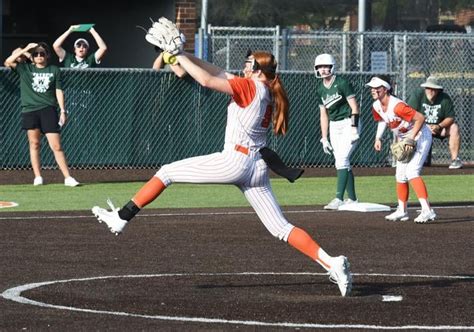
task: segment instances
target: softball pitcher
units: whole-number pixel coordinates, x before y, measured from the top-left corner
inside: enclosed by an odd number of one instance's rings
[[[334,153],[335,161],[335,166],[337,170],[337,186],[336,197],[328,204],[324,208],[330,210],[337,210],[340,206],[344,204],[357,202],[354,181],[354,176],[351,168],[350,157],[356,146],[359,136],[359,108],[351,84],[346,80],[338,76],[334,75],[335,67],[335,59],[329,54],[321,54],[316,57],[314,69],[316,77],[322,78],[322,82],[317,86],[317,92],[321,102],[319,106],[320,108],[321,142],[325,153],[328,154]],[[343,197],[347,189],[348,199],[344,202]],[[329,130],[329,136],[330,140],[328,140],[328,128]]]
[[[352,285],[352,279],[347,258],[343,256],[331,257],[302,229],[290,224],[285,218],[272,191],[269,179],[268,167],[258,151],[267,145],[267,132],[272,124],[275,135],[284,135],[288,130],[288,111],[289,105],[286,93],[276,72],[277,63],[273,55],[265,52],[255,52],[245,59],[244,77],[237,77],[211,64],[201,60],[187,53],[179,53],[176,57],[181,67],[202,86],[231,95],[231,101],[227,109],[227,122],[223,152],[180,160],[163,166],[148,183],[146,183],[122,209],[117,209],[109,202],[112,212],[95,206],[91,211],[101,221],[105,222],[112,232],[117,234],[121,232],[126,224],[143,208],[158,197],[162,191],[174,183],[207,183],[236,185],[243,193],[269,232],[274,236],[286,242],[321,265],[328,271],[332,281],[337,283],[342,296],[349,295]]]
[[[375,101],[373,104],[372,111],[374,118],[378,123],[374,145],[375,151],[381,151],[382,147],[382,143],[381,139],[387,124],[398,139],[410,138],[416,141],[415,153],[412,159],[408,163],[397,161],[396,168],[396,188],[398,200],[398,206],[395,212],[384,218],[391,221],[405,221],[409,219],[407,208],[407,203],[409,196],[409,183],[411,184],[417,196],[421,206],[421,213],[414,220],[415,223],[425,223],[435,219],[436,215],[428,201],[428,196],[426,186],[420,174],[425,160],[429,152],[432,142],[432,137],[430,129],[425,123],[425,119],[423,115],[408,105],[403,101],[390,94],[391,88],[388,77],[383,75],[374,77],[366,85],[370,87],[372,97]]]

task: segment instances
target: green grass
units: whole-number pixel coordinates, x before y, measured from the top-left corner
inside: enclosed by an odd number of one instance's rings
[[[105,201],[109,196],[116,205],[120,206],[128,201],[144,183],[133,182],[131,183],[102,183],[86,184],[80,187],[72,188],[65,187],[61,184],[50,184],[43,186],[35,187],[31,185],[0,185],[0,201],[11,201],[19,203],[19,207],[0,209],[0,212],[28,211],[88,210],[95,205],[106,206]],[[147,207],[152,208],[196,208],[219,207],[238,207],[249,206],[245,198],[236,187],[229,185],[210,185],[176,184],[168,189],[156,200]],[[299,205],[322,205],[330,201],[335,196],[336,177],[314,177],[312,178],[302,178],[292,184],[283,179],[272,179],[272,186],[280,205],[284,206]],[[423,176],[428,188],[429,198],[432,203],[457,202],[473,202],[472,189],[474,185],[474,175],[444,175],[442,176]],[[396,205],[395,181],[394,176],[356,177],[356,187],[359,201]],[[417,202],[416,197],[411,190],[410,201]]]

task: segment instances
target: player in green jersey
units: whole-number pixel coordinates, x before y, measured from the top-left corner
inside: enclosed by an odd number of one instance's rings
[[[354,176],[351,168],[350,157],[356,146],[359,136],[359,110],[355,94],[351,85],[347,80],[334,74],[335,70],[335,61],[332,55],[328,54],[321,54],[316,57],[315,62],[314,70],[317,77],[322,79],[317,86],[317,92],[319,99],[321,134],[321,142],[325,153],[329,154],[333,153],[335,158],[335,166],[337,170],[337,186],[336,197],[328,204],[324,208],[330,210],[337,210],[341,205],[346,204],[356,203],[357,199],[354,182]],[[347,190],[348,197],[344,202],[344,194]]]

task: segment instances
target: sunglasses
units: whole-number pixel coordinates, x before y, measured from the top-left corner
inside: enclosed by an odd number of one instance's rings
[[[33,52],[32,55],[34,57],[45,57],[46,55],[46,53],[42,51],[38,51],[40,52]]]
[[[87,49],[88,48],[87,44],[83,43],[78,43],[77,45],[76,43],[76,48],[82,48],[80,47],[85,48]]]

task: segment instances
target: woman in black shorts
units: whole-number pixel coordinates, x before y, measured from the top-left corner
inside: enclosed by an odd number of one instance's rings
[[[78,182],[70,175],[65,155],[61,145],[60,134],[61,127],[65,124],[67,118],[59,68],[48,64],[50,54],[49,47],[44,43],[30,43],[24,48],[17,48],[5,61],[4,65],[14,70],[20,76],[20,84],[22,115],[22,128],[27,131],[31,163],[35,177],[33,185],[43,185],[43,180],[41,173],[40,152],[41,134],[45,135],[59,167],[65,178],[64,185],[71,187],[79,186]],[[27,53],[31,54],[31,63],[19,60]],[[57,111],[58,105],[61,110],[59,116]]]

